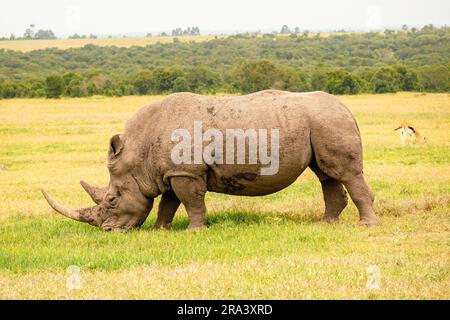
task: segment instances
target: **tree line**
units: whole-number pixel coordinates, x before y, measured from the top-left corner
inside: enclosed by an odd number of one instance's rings
[[[0,37],[0,41],[3,40],[53,40],[57,38],[53,31],[49,29],[48,30],[40,29],[36,31],[35,30],[36,27],[35,24],[30,24],[26,29],[22,37],[14,35],[16,34],[11,33],[9,37]],[[181,27],[176,28],[171,31],[171,36],[197,36],[201,35],[200,29],[196,26],[192,26],[185,29],[179,28]],[[76,34],[69,35],[67,39],[97,39],[98,37],[94,34],[89,34],[89,36],[82,34],[74,33]],[[158,36],[169,36],[168,32],[161,32]],[[145,37],[152,37],[152,33],[147,33]],[[108,36],[108,38],[112,38],[112,36]]]
[[[175,29],[172,30],[171,35],[174,36],[196,36],[200,35],[200,31],[199,27],[195,26],[191,27],[189,27],[183,30],[183,29],[179,27]]]
[[[379,33],[358,33],[320,37],[276,35],[260,36],[244,34],[202,42],[186,42],[176,41],[166,44],[159,43],[143,47],[120,48],[89,45],[79,48],[60,50],[54,48],[23,53],[14,51],[0,50],[0,98],[27,97],[45,97],[106,95],[111,96],[157,94],[185,91],[204,93],[226,92],[231,93],[247,93],[270,88],[294,91],[322,90],[335,94],[380,93],[403,91],[450,92],[450,53],[448,49],[450,38],[450,28],[435,28],[429,26],[420,30],[407,30]]]
[[[19,37],[11,33],[11,34],[8,38],[4,37],[0,38],[0,40],[51,40],[56,39],[56,36],[52,30],[48,29],[39,29],[36,31],[34,30],[35,26],[34,24],[30,24],[26,29],[22,37]]]

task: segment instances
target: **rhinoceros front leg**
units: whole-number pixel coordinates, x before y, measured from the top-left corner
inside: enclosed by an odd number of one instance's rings
[[[171,229],[172,223],[173,218],[180,204],[180,201],[176,195],[173,191],[169,191],[162,194],[158,209],[157,219],[154,226],[154,229],[167,229],[167,230]]]
[[[204,226],[206,212],[205,199],[205,195],[207,190],[206,183],[202,178],[196,178],[180,176],[181,177],[174,177],[170,178],[172,188],[178,198],[185,207],[189,218],[189,223],[188,228],[189,230],[200,228]]]

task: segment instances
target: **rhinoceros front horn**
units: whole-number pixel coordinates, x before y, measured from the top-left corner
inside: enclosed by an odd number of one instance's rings
[[[81,185],[91,198],[96,204],[100,204],[104,198],[108,190],[108,187],[100,188],[89,185],[88,183],[81,179],[80,183]]]
[[[64,206],[60,204],[55,200],[51,197],[48,194],[45,190],[41,190],[45,198],[51,207],[56,211],[62,215],[74,220],[88,223],[95,226],[100,226],[102,221],[101,220],[99,213],[101,209],[99,205],[87,208],[77,209],[71,209]]]

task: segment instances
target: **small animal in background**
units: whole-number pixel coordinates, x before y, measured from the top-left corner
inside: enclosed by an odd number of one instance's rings
[[[422,137],[415,126],[409,123],[403,123],[393,131],[400,130],[400,134],[401,144],[405,145],[406,136],[408,135],[409,136],[410,144],[413,144],[415,140],[420,141],[418,142],[426,143],[427,141],[427,137]]]

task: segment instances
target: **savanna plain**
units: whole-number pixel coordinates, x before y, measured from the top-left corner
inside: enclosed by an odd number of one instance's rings
[[[207,229],[194,233],[185,231],[188,222],[185,210],[181,207],[175,218],[172,231],[152,231],[157,203],[142,229],[124,233],[110,233],[60,216],[50,210],[39,189],[44,188],[64,204],[74,207],[91,206],[91,200],[78,183],[81,178],[100,186],[107,184],[106,153],[110,136],[123,130],[126,120],[140,107],[160,97],[155,96],[70,98],[56,99],[16,99],[0,101],[0,299],[104,299],[113,298],[174,299],[392,299],[450,299],[449,263],[450,189],[450,94],[399,93],[395,94],[344,96],[339,97],[354,113],[362,134],[366,178],[375,194],[375,209],[381,220],[381,225],[371,228],[359,227],[357,210],[351,200],[343,213],[339,225],[319,222],[324,208],[320,184],[309,168],[292,186],[275,194],[263,197],[239,197],[207,193]],[[429,141],[425,144],[418,143],[402,147],[396,128],[403,121],[412,122]],[[379,288],[368,285],[370,265],[379,268]],[[74,269],[69,266],[79,267],[79,286],[71,289],[68,282]]]

